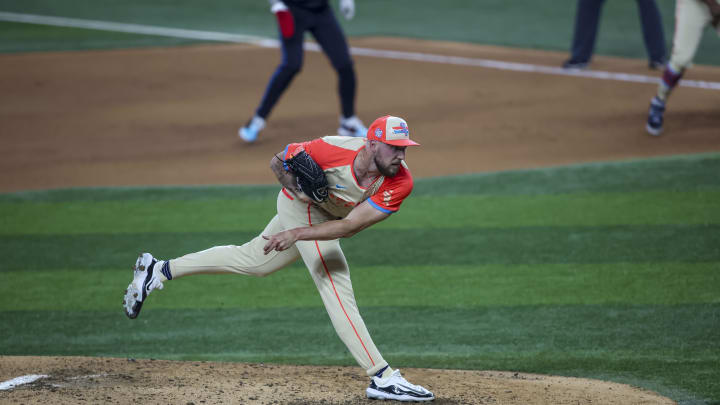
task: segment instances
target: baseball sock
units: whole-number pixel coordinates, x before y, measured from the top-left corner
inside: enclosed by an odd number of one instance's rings
[[[167,281],[172,279],[173,278],[170,270],[170,261],[163,261],[161,260],[157,262],[156,261],[155,266],[158,270],[156,274],[160,275],[161,282]]]
[[[658,87],[657,98],[662,101],[665,102],[673,89],[677,84],[680,80],[685,70],[681,69],[675,70],[669,63],[665,69],[660,83]]]
[[[388,377],[392,374],[393,370],[393,369],[389,367],[389,365],[380,370],[374,375],[379,378],[383,378],[383,379]]]

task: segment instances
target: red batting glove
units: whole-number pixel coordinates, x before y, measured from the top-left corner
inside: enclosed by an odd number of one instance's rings
[[[294,20],[292,14],[284,3],[278,2],[272,6],[271,10],[275,15],[283,38],[287,39],[293,36],[295,32],[295,27]]]

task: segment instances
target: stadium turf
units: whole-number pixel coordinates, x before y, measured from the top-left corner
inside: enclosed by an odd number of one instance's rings
[[[366,323],[384,356],[395,366],[511,370],[605,379],[652,389],[683,404],[720,404],[720,181],[720,154],[700,155],[420,180],[399,214],[342,243],[352,270],[356,296]],[[300,263],[264,279],[226,275],[183,278],[154,293],[138,320],[129,321],[119,305],[137,253],[146,249],[162,257],[172,257],[220,244],[239,244],[256,235],[274,212],[275,186],[76,189],[0,194],[0,354],[118,356],[181,359],[353,365],[353,361],[334,332],[307,272]],[[352,22],[340,21],[349,36],[386,35],[563,51],[569,50],[576,1],[489,1],[453,0],[440,10],[435,0],[362,0]],[[219,0],[202,1],[28,0],[0,0],[2,11],[276,37],[276,28],[264,2]],[[193,44],[192,40],[6,22],[0,22],[0,52],[117,48]],[[596,53],[645,59],[635,2],[618,1],[605,4]],[[707,30],[695,63],[720,65],[719,41]],[[668,44],[673,30],[673,0],[659,0]]]
[[[575,0],[560,0],[541,2],[530,0],[507,1],[503,0],[446,0],[439,6],[436,0],[364,0],[357,5],[355,18],[351,21],[338,18],[348,36],[393,36],[487,44],[567,52],[570,48],[576,5]],[[189,0],[157,0],[150,2],[139,0],[75,0],[69,3],[51,0],[0,0],[0,11],[64,17],[261,36],[275,38],[278,32],[266,2],[253,0],[208,0],[200,2]],[[16,52],[30,50],[54,50],[160,46],[198,43],[194,40],[157,37],[154,41],[149,37],[88,31],[87,38],[74,29],[47,27],[0,22],[0,52]],[[614,1],[604,5],[595,54],[647,59],[636,2]],[[705,33],[695,60],[698,64],[720,65],[720,46],[714,33],[709,28]],[[674,0],[657,0],[663,20],[666,42],[670,48],[674,27]]]
[[[720,399],[720,272],[720,179],[711,172],[720,165],[719,154],[699,155],[419,180],[413,195],[392,218],[342,243],[351,267],[357,300],[372,335],[386,358],[395,366],[513,370],[595,378],[624,382],[655,390],[684,404],[711,403]],[[76,189],[0,194],[0,343],[2,354],[114,356],[317,364],[355,364],[332,329],[309,275],[300,263],[263,279],[230,275],[190,277],[169,282],[165,290],[154,292],[137,321],[126,320],[119,303],[137,252],[146,250],[167,258],[221,244],[239,244],[256,235],[273,213],[276,186],[236,187]],[[641,176],[651,169],[655,176]]]

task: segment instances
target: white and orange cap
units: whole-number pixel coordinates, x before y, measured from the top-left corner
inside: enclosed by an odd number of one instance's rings
[[[375,120],[370,126],[366,136],[368,140],[374,140],[395,146],[410,146],[421,145],[409,139],[409,129],[405,120],[394,116],[386,115]]]

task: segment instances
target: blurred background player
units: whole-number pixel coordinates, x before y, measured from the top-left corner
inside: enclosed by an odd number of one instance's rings
[[[720,33],[720,0],[677,0],[676,4],[675,25],[672,54],[669,62],[665,68],[656,96],[651,99],[646,126],[646,131],[650,134],[656,136],[660,135],[663,129],[664,112],[667,100],[672,90],[678,83],[683,75],[686,68],[690,66],[697,50],[705,27],[711,25]]]
[[[601,10],[605,0],[578,0],[573,39],[570,58],[562,65],[566,69],[586,69],[590,61],[594,50],[598,29]],[[655,0],[637,0],[645,46],[647,50],[649,59],[649,68],[658,69],[662,67],[666,59],[666,48],[661,16]]]
[[[282,54],[282,60],[270,79],[262,99],[252,118],[239,131],[239,135],[245,142],[255,142],[259,133],[265,126],[267,117],[296,74],[300,71],[303,60],[303,41],[305,31],[310,32],[329,59],[338,76],[338,89],[341,107],[340,125],[338,135],[360,137],[365,135],[367,130],[361,121],[355,114],[356,77],[346,38],[327,0],[269,0],[272,11],[275,15],[279,26]],[[340,11],[347,20],[353,19],[355,11],[354,0],[339,0]]]

